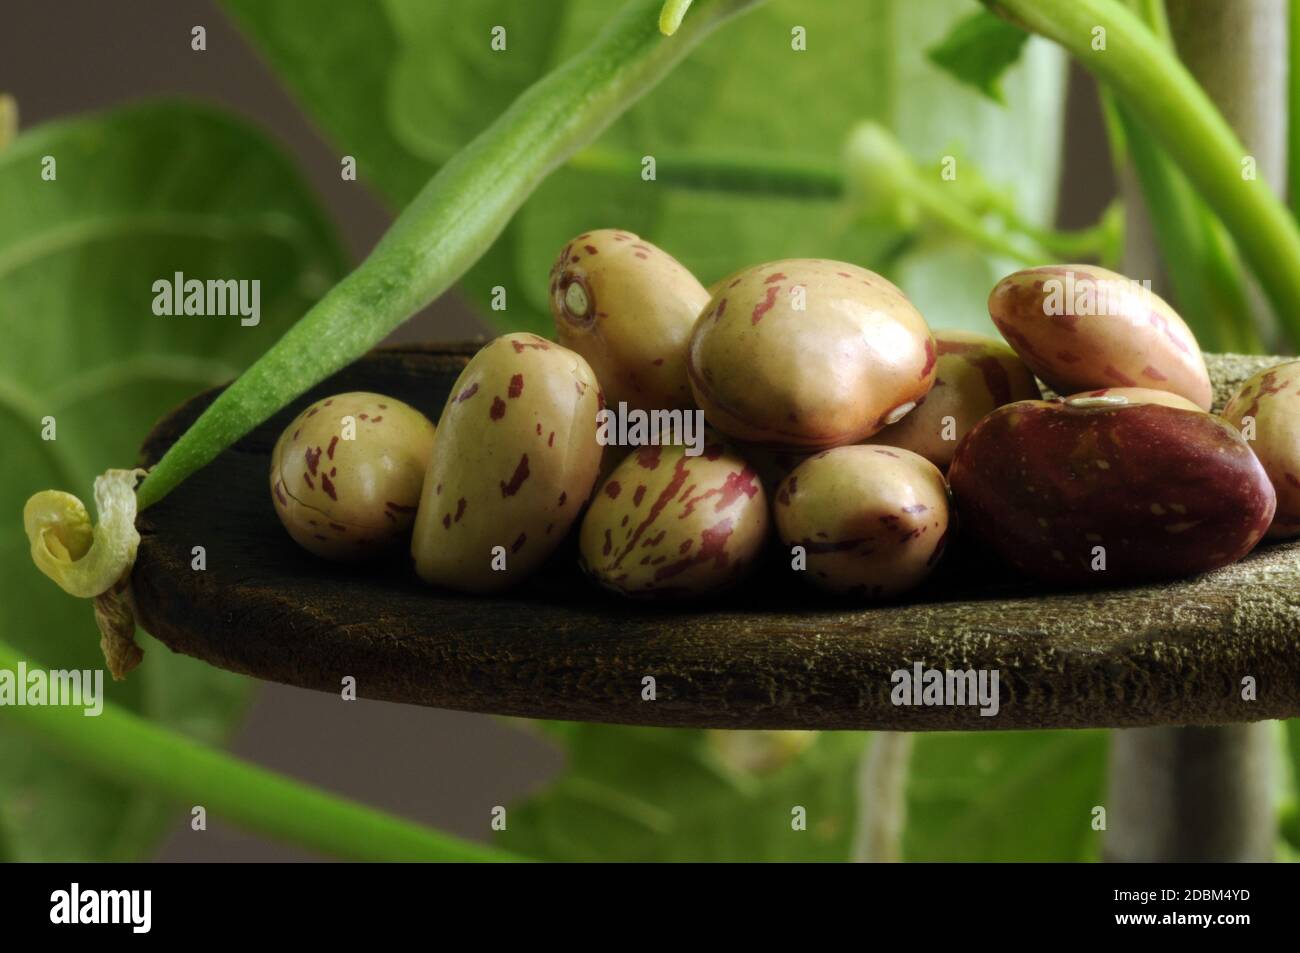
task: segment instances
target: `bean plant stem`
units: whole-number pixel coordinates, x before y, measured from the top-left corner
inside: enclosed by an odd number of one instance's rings
[[[1131,5],[1142,20],[1152,31],[1157,38],[1168,46],[1172,47],[1172,39],[1164,0],[1135,0]]]
[[[750,194],[770,194],[793,198],[834,199],[841,197],[846,189],[839,165],[816,159],[770,155],[716,153],[712,154],[655,154],[655,180],[658,184],[685,189]],[[640,174],[643,157],[630,153],[594,146],[575,154],[567,165],[580,171],[631,178]]]
[[[183,805],[200,805],[240,826],[341,858],[378,861],[508,861],[524,859],[506,852],[457,839],[420,825],[332,795],[239,760],[178,733],[160,727],[113,704],[106,703],[100,716],[87,717],[81,708],[65,706],[8,706],[5,711],[20,727],[66,752],[82,764],[130,787],[153,790]],[[31,671],[40,666],[0,641],[0,668],[17,672],[20,661]]]
[[[953,233],[988,251],[1028,265],[1043,265],[1045,257],[1043,250],[1025,247],[1006,236],[991,232],[985,227],[981,217],[962,204],[950,200],[941,190],[917,182],[910,192],[911,196],[931,218]]]
[[[1287,42],[1288,0],[1167,0],[1167,27],[1173,49],[1257,163],[1260,180],[1268,182],[1279,195],[1286,189],[1288,57]]]
[[[773,196],[814,201],[842,200],[848,191],[840,165],[813,158],[774,156],[750,153],[685,155],[655,154],[656,183],[679,190]],[[937,223],[985,250],[1033,264],[1042,264],[1045,254],[1065,254],[1069,257],[1089,257],[1106,254],[1111,231],[1105,222],[1076,231],[1055,231],[1036,227],[1022,220],[1009,206],[999,206],[995,213],[1032,245],[1017,245],[1012,236],[988,229],[976,210],[966,207],[941,190],[914,188],[915,183],[899,183]],[[586,173],[625,177],[639,175],[643,156],[601,147],[590,147],[574,155],[567,166]]]
[[[1076,230],[1069,231],[1041,228],[1018,218],[1012,220],[1015,227],[1027,237],[1058,258],[1069,261],[1077,261],[1096,256],[1105,267],[1115,267],[1121,230],[1118,215],[1120,211],[1118,204],[1112,204],[1096,224]]]
[[[1196,81],[1157,36],[1117,0],[983,0],[991,8],[1025,28],[1064,45],[1083,66],[1115,90],[1172,157],[1227,226],[1268,294],[1277,315],[1292,340],[1300,343],[1300,235],[1295,222],[1264,179],[1243,177],[1246,149]],[[1105,30],[1105,50],[1093,50],[1098,27]]]
[[[897,862],[901,860],[901,840],[906,821],[906,784],[909,773],[914,736],[905,732],[877,732],[871,736],[859,764],[857,797],[858,801],[857,827],[852,857],[856,862]]]
[[[1113,732],[1109,766],[1108,825],[1103,852],[1105,860],[1116,862],[1265,862],[1274,859],[1277,819],[1275,800],[1277,739],[1275,722],[1260,722],[1212,727],[1164,727],[1125,729]]]
[[[1207,350],[1251,353],[1259,350],[1262,343],[1252,322],[1243,269],[1216,216],[1200,200],[1181,172],[1135,123],[1124,106],[1117,107],[1124,124],[1133,173],[1122,177],[1129,214],[1133,217],[1125,268],[1129,275],[1143,274],[1158,260],[1155,245],[1141,240],[1156,235],[1164,260],[1174,265],[1165,269],[1182,314]],[[1137,216],[1147,219],[1139,227]]]
[[[324,297],[206,410],[159,462],[139,489],[140,508],[148,507],[246,433],[316,383],[364,353],[400,323],[447,289],[483,254],[525,200],[552,170],[596,137],[718,25],[761,0],[698,0],[673,37],[663,37],[657,27],[662,0],[629,0],[610,24],[582,51],[531,86],[483,132],[445,164],[401,214],[367,259]]]

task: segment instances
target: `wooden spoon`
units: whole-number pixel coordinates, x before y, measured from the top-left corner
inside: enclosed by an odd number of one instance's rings
[[[904,603],[870,608],[828,601],[769,565],[733,594],[699,605],[664,608],[616,600],[580,577],[572,544],[555,555],[548,570],[505,597],[472,597],[423,586],[400,553],[382,566],[348,567],[321,562],[292,543],[272,509],[267,477],[271,446],[292,417],[313,400],[345,390],[371,390],[407,401],[436,421],[454,380],[478,345],[405,346],[379,350],[340,372],[257,429],[138,518],[142,539],[132,579],[139,624],[172,649],[259,678],[336,693],[351,675],[363,697],[493,714],[663,726],[794,729],[961,730],[1219,724],[1300,716],[1300,542],[1266,545],[1235,566],[1163,585],[1085,592],[1052,592],[1016,577],[987,559],[959,546],[936,577]],[[1001,696],[996,717],[981,716],[978,706],[898,706],[891,701],[892,673],[923,668],[998,670]],[[143,465],[150,466],[216,396],[211,390],[180,407],[156,426],[143,445]],[[1218,407],[1246,376],[1283,358],[1208,356]],[[191,569],[194,546],[205,547],[206,570]],[[1243,679],[1254,678],[1257,698],[1243,700]]]

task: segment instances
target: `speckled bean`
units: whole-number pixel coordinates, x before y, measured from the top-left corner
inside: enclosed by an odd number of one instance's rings
[[[595,416],[603,403],[594,373],[580,355],[533,334],[515,333],[496,338],[474,356],[455,383],[439,422],[439,439],[424,484],[411,547],[418,574],[428,582],[471,592],[494,592],[517,583],[533,572],[560,543],[591,492],[602,459]]]
[[[1012,349],[1002,342],[980,334],[957,330],[941,330],[934,333],[937,357],[934,386],[903,419],[869,438],[868,443],[904,448],[919,454],[942,469],[946,469],[961,438],[984,416],[999,406],[1020,400],[1037,399],[1041,396],[1033,375]]]
[[[408,536],[435,441],[435,427],[422,413],[396,399],[368,392],[347,392],[314,402],[295,418],[278,439],[271,456],[270,483],[275,511],[293,539],[307,550],[331,560],[358,560],[379,554]]]
[[[1074,264],[1033,268],[1017,272],[1001,280],[989,295],[988,308],[995,325],[1033,372],[1060,394],[1110,387],[1141,387],[1178,393],[1206,411],[1211,407],[1212,388],[1200,348],[1188,327],[1170,305],[1140,284],[1098,266]]]
[[[970,529],[1019,570],[1044,580],[1073,585],[1100,586],[1192,575],[1232,563],[1248,553],[1264,534],[1274,514],[1275,494],[1263,469],[1233,426],[1210,414],[1153,404],[1097,405],[1090,399],[1079,404],[1029,401],[1003,406],[982,420],[960,444],[948,473],[963,529]]]
[[[934,341],[921,315],[900,290],[880,275],[847,263],[794,258],[756,266],[736,275],[714,296],[696,324],[689,348],[688,371],[694,396],[711,424],[735,439],[771,447],[811,451],[860,441],[907,414],[932,387],[936,359]]]
[[[1223,417],[1240,430],[1247,426],[1247,417],[1254,420],[1253,428],[1245,429],[1249,444],[1266,471],[1277,495],[1277,510],[1268,534],[1272,538],[1287,538],[1300,535],[1300,361],[1293,361],[1259,372],[1244,382],[1225,407]]]
[[[943,476],[932,462],[906,449],[876,446],[846,446],[823,452],[805,461],[782,484],[775,495],[774,514],[781,541],[788,547],[802,546],[807,562],[801,574],[811,583],[822,589],[866,599],[884,598],[916,586],[935,568],[943,552],[949,525],[948,495]]]
[[[693,406],[686,370],[686,351],[694,324],[710,297],[698,280],[672,256],[628,231],[604,229],[581,234],[566,245],[551,271],[550,302],[560,343],[582,355],[592,367],[612,408],[624,401],[630,409],[669,409]]]
[[[659,599],[696,596],[728,586],[742,576],[760,553],[768,527],[767,499],[755,470],[721,443],[710,442],[700,456],[686,456],[683,446],[647,446],[628,455],[595,495],[581,526],[579,538],[582,567],[600,585],[629,597]]]

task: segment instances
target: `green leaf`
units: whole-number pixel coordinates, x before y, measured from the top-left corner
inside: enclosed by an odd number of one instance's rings
[[[867,736],[861,733],[727,732],[632,728],[549,723],[543,729],[565,752],[568,768],[550,787],[510,809],[504,846],[521,853],[550,860],[732,861],[849,859],[857,816],[857,775]],[[1104,804],[1105,731],[926,733],[916,736],[908,785],[904,858],[919,861],[1075,861],[1097,859],[1101,834],[1092,829],[1092,808]],[[808,831],[791,830],[791,810],[797,805],[807,809]]]
[[[904,856],[909,861],[1090,861],[1099,857],[1101,832],[1092,829],[1092,808],[1105,805],[1104,773],[1107,735],[1101,731],[992,732],[927,734],[917,738],[909,787]]]
[[[984,10],[980,10],[958,23],[941,43],[930,48],[927,53],[930,60],[950,73],[958,80],[971,86],[999,104],[1005,101],[1001,85],[1002,76],[1020,59],[1028,34],[1012,24]]]
[[[392,209],[404,206],[428,180],[436,164],[419,156],[397,137],[390,114],[393,107],[390,86],[397,61],[404,54],[384,3],[341,3],[332,5],[328,16],[322,16],[317,0],[224,0],[224,7],[273,64],[341,153],[356,157],[360,176],[377,188]],[[442,43],[448,31],[441,30],[426,39],[430,49]],[[449,6],[427,4],[432,9],[450,10]],[[472,137],[472,131],[464,130],[462,143]]]
[[[421,0],[383,0],[395,37],[397,53],[389,79],[390,115],[395,137],[410,152],[439,166],[482,130],[554,62],[553,53],[563,21],[554,4],[520,4],[512,0],[478,0],[470,3],[430,4]],[[435,37],[438,56],[429,56]]]
[[[88,500],[93,476],[112,466],[133,465],[144,433],[160,416],[201,388],[223,382],[269,346],[344,269],[342,257],[326,220],[294,169],[260,134],[227,116],[194,105],[154,104],[39,126],[18,136],[0,155],[0,322],[7,346],[0,350],[0,440],[7,454],[0,481],[0,511],[17,515],[31,493],[55,486]],[[15,733],[0,715],[0,842],[9,860],[117,860],[140,856],[173,815],[173,809],[152,797],[115,785],[33,745],[28,735]],[[12,527],[0,537],[0,563],[9,568],[0,584],[0,630],[4,639],[49,666],[62,669],[103,668],[91,605],[63,594],[32,565],[23,534]],[[170,651],[145,638],[146,661],[126,682],[104,686],[107,699],[206,741],[221,741],[247,700],[246,681]],[[152,284],[177,272],[189,278],[259,279],[261,323],[243,328],[238,317],[155,316]],[[56,179],[41,178],[45,156],[54,157]],[[41,439],[45,417],[53,418],[56,440]]]
[[[659,861],[841,861],[848,858],[856,814],[854,773],[867,736],[859,733],[721,732],[563,724],[543,729],[564,748],[569,764],[561,778],[539,795],[511,808],[503,846],[527,856],[550,860]],[[806,830],[794,830],[792,812],[800,806],[806,811]]]

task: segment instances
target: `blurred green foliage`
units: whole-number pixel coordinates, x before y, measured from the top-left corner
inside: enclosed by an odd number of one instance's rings
[[[871,736],[852,732],[723,732],[567,724],[548,724],[542,730],[568,754],[567,770],[542,793],[511,809],[503,845],[521,854],[552,860],[842,861],[850,859],[858,817],[857,788],[860,763]],[[1099,857],[1101,832],[1092,828],[1092,809],[1104,803],[1105,731],[1038,731],[917,734],[906,793],[903,859],[914,861],[1086,861]],[[792,809],[806,811],[806,830],[792,827]]]

